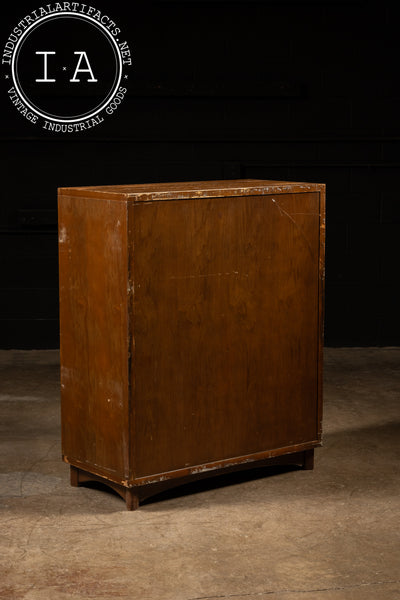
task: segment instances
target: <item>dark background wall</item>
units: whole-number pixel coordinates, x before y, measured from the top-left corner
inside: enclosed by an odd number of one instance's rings
[[[122,28],[134,54],[127,96],[117,112],[100,126],[78,134],[58,135],[37,129],[20,116],[7,98],[7,82],[1,87],[1,103],[0,306],[0,348],[58,347],[58,292],[56,213],[56,188],[60,186],[232,178],[264,178],[327,183],[326,345],[400,345],[397,285],[398,241],[400,237],[400,205],[397,188],[400,145],[398,66],[399,53],[396,15],[386,3],[368,1],[286,2],[267,2],[93,2],[94,7],[107,11]],[[19,2],[2,10],[1,43],[3,47],[14,24],[41,3]]]

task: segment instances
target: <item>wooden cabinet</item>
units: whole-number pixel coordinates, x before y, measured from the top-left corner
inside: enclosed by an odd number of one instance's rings
[[[71,465],[71,484],[100,479],[118,491],[126,500],[129,509],[137,508],[140,500],[169,486],[229,470],[276,461],[293,462],[312,469],[313,449],[321,442],[324,224],[324,184],[258,180],[221,181],[66,188],[59,189],[59,236],[61,353],[62,443],[64,460]]]

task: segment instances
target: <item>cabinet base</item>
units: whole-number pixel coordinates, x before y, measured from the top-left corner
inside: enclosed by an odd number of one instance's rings
[[[74,466],[70,465],[71,486],[77,487],[89,482],[99,482],[111,488],[125,500],[127,510],[131,511],[139,508],[139,503],[147,498],[177,486],[207,478],[229,473],[264,467],[273,466],[296,465],[305,470],[312,470],[314,466],[314,449],[311,449],[303,451],[250,463],[237,464],[222,468],[212,472],[200,473],[139,486],[126,487],[122,485]]]

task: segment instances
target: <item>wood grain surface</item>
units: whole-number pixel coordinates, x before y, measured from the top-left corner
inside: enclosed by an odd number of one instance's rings
[[[130,377],[135,380],[135,476],[169,471],[231,457],[318,440],[317,386],[318,382],[318,304],[319,196],[315,193],[274,196],[259,196],[136,205],[131,207],[134,236],[134,322],[135,356]]]
[[[148,202],[164,200],[169,200],[218,197],[268,194],[297,193],[320,191],[324,189],[324,184],[300,182],[292,182],[272,180],[239,179],[235,180],[223,180],[192,182],[174,182],[147,184],[91,186],[75,188],[60,188],[60,193],[64,195],[71,194],[88,198],[106,198],[110,200],[119,200],[135,202]]]
[[[59,221],[61,390],[62,422],[62,444],[64,458],[81,465],[89,465],[104,476],[121,481],[129,478],[129,421],[128,366],[127,261],[128,246],[127,239],[127,215],[126,206],[103,200],[86,202],[74,197],[62,196],[60,200]]]

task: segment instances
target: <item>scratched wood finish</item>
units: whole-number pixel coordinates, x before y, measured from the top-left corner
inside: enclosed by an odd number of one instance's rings
[[[169,183],[97,186],[93,186],[74,188],[61,188],[63,194],[67,195],[71,192],[75,196],[79,196],[87,198],[105,198],[115,201],[128,199],[135,202],[142,202],[183,199],[221,197],[265,194],[298,193],[310,192],[315,191],[320,192],[324,189],[320,184],[301,182],[289,182],[272,180],[239,179],[235,180],[223,180],[192,182],[181,182]]]
[[[86,202],[72,196],[60,196],[59,205],[60,324],[61,386],[62,445],[65,460],[90,466],[104,476],[121,481],[129,477],[129,447],[128,342],[127,338],[128,318],[126,307],[127,289],[127,222],[126,206],[102,200]]]
[[[161,483],[185,481],[203,474],[290,455],[305,468],[312,468],[312,452],[321,440],[322,392],[322,332],[324,220],[324,186],[320,184],[240,180],[233,181],[59,189],[61,355],[63,458],[73,466],[72,483],[77,486],[90,478],[108,480],[126,500],[128,508],[136,508],[140,499],[157,492]]]

